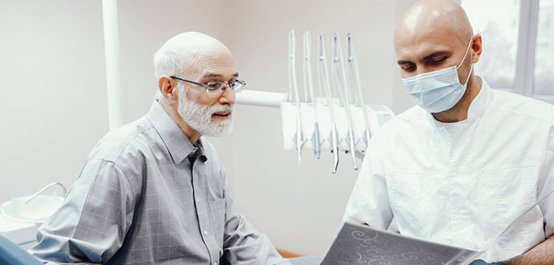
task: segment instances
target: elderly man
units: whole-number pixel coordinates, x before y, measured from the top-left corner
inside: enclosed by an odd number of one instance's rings
[[[58,264],[76,263],[99,264],[211,264],[290,264],[277,253],[266,236],[256,231],[237,211],[227,188],[224,171],[214,148],[203,136],[223,136],[231,131],[235,94],[246,85],[239,78],[229,49],[216,39],[199,33],[181,33],[168,41],[155,53],[154,65],[158,83],[158,95],[149,112],[142,118],[107,134],[94,148],[62,207],[38,230],[38,244],[30,251],[40,259]]]
[[[423,0],[415,3],[402,17],[395,32],[395,46],[398,63],[405,88],[417,105],[393,119],[373,138],[344,216],[345,221],[364,224],[381,229],[387,228],[394,218],[397,229],[402,234],[476,250],[487,249],[480,258],[489,262],[503,262],[507,264],[554,264],[554,196],[547,196],[554,188],[554,109],[551,105],[518,95],[491,89],[484,79],[474,74],[473,65],[478,62],[482,52],[482,37],[478,34],[474,35],[466,14],[458,4],[448,0]],[[496,239],[499,233],[522,214],[515,227]]]

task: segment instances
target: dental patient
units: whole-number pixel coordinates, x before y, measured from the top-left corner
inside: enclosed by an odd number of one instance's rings
[[[245,82],[240,80],[230,50],[216,39],[200,33],[186,32],[171,38],[154,55],[154,66],[158,84],[157,97],[148,113],[136,121],[110,132],[99,141],[90,154],[79,177],[73,185],[64,204],[39,229],[37,235],[38,243],[31,250],[32,254],[50,264],[156,264],[160,265],[195,264],[291,264],[278,254],[267,237],[257,231],[237,210],[227,188],[225,173],[215,149],[204,136],[222,136],[231,132],[235,94],[244,88]]]

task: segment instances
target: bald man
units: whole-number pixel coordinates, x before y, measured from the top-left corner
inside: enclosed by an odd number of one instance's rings
[[[38,243],[30,251],[37,257],[52,264],[162,264],[167,265],[220,264],[291,264],[281,258],[265,235],[259,233],[237,211],[227,188],[224,170],[214,148],[204,136],[223,136],[231,131],[235,96],[246,84],[240,80],[229,49],[216,39],[200,33],[189,32],[177,35],[165,43],[154,55],[155,72],[158,82],[157,98],[148,113],[138,120],[108,133],[93,149],[79,177],[73,185],[62,207],[40,227],[37,236]]]
[[[345,221],[386,229],[393,222],[401,234],[475,250],[487,250],[479,257],[488,262],[503,262],[507,264],[554,264],[554,196],[546,197],[554,188],[554,109],[551,105],[529,98],[490,88],[485,79],[475,74],[473,67],[482,54],[482,36],[474,34],[464,10],[456,3],[446,0],[423,0],[415,3],[401,18],[396,29],[394,42],[402,79],[408,93],[417,105],[391,120],[372,140],[344,216]],[[515,219],[516,224],[500,237],[495,237]],[[487,264],[477,260],[474,264]]]

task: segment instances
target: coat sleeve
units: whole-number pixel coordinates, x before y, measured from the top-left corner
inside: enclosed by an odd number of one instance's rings
[[[391,222],[393,215],[390,206],[384,167],[379,159],[383,154],[383,150],[379,146],[381,143],[379,137],[375,137],[371,142],[366,152],[361,169],[358,176],[346,207],[345,213],[342,221],[357,224],[363,224],[380,229],[387,229]]]

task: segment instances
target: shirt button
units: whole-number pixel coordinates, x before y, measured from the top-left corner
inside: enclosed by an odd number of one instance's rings
[[[219,263],[215,262],[214,261],[214,265],[217,265]]]
[[[206,230],[204,230],[204,234],[207,235],[208,235],[208,231]]]
[[[199,203],[200,201],[200,199],[196,199],[196,202]]]

